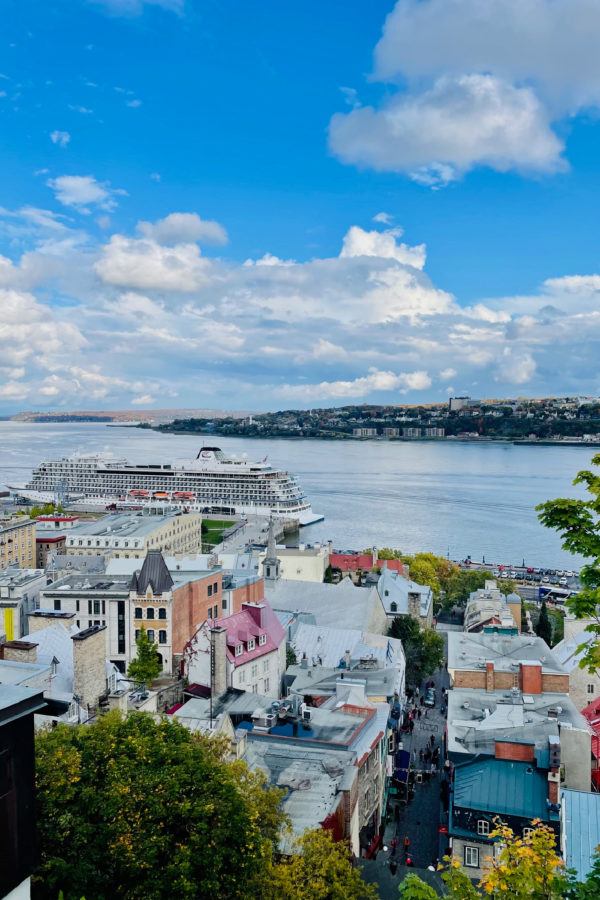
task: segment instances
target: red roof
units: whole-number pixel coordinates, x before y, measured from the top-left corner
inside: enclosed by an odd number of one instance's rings
[[[592,752],[596,759],[600,759],[600,697],[591,702],[586,708],[582,710],[582,714],[588,721],[594,733],[591,742]]]
[[[348,571],[354,571],[358,569],[369,570],[381,565],[385,561],[378,559],[374,562],[372,554],[348,554],[332,553],[329,557],[329,563],[331,567],[339,569],[343,572]],[[388,569],[403,574],[403,569],[402,562],[396,558],[391,560],[385,560]]]
[[[64,535],[41,536],[36,536],[36,543],[54,543],[59,541],[66,540],[66,536]]]
[[[235,666],[240,666],[254,659],[277,650],[285,639],[285,632],[278,618],[267,601],[263,600],[258,604],[244,603],[241,611],[230,616],[214,620],[210,623],[212,627],[219,626],[226,628],[227,659]],[[241,644],[244,648],[240,655],[235,656],[235,647]],[[258,637],[262,634],[266,634],[266,642],[260,646]],[[255,640],[254,649],[249,651],[247,647],[248,640]]]

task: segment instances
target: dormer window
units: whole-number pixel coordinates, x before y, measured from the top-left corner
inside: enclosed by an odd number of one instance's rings
[[[255,648],[255,641],[254,639],[250,639],[247,643],[247,647],[248,651],[253,651]]]
[[[259,646],[263,646],[266,644],[267,636],[264,632],[263,634],[259,635]]]
[[[488,836],[490,832],[490,822],[484,819],[480,819],[477,823],[477,834],[481,836]]]
[[[238,643],[235,647],[235,655],[236,657],[242,655],[243,651],[243,645]]]

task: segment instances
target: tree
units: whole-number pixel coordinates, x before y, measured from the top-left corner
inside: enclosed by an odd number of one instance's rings
[[[431,674],[444,662],[444,639],[430,628],[421,629],[419,621],[410,615],[394,617],[389,633],[391,637],[398,638],[402,641],[406,660],[406,683],[415,686],[420,684],[424,677]]]
[[[288,646],[286,649],[286,668],[297,664],[297,656],[293,648]]]
[[[485,896],[491,896],[496,900],[557,900],[564,897],[567,886],[563,861],[556,853],[556,838],[552,829],[536,819],[532,823],[532,831],[522,838],[516,836],[508,826],[499,823],[490,836],[496,838],[501,849],[499,854],[487,858],[483,877],[478,886]],[[444,864],[438,868],[443,870],[441,876],[446,886],[446,894],[458,900],[477,900],[482,895],[473,886],[468,875],[456,857],[444,857]],[[417,876],[411,873],[409,887],[404,891],[400,886],[400,896],[405,900],[433,900],[434,894],[426,893],[431,889],[423,882],[417,886]],[[581,894],[581,900],[596,899],[597,894]],[[580,900],[578,894],[573,894],[573,900]],[[416,893],[420,887],[422,893]]]
[[[137,656],[131,662],[128,669],[128,677],[133,680],[150,684],[153,680],[157,678],[161,670],[161,665],[156,648],[156,643],[150,642],[147,632],[142,624],[139,635],[136,640]]]
[[[439,900],[439,895],[434,889],[414,873],[409,873],[404,879],[399,886],[399,897],[403,900]]]
[[[36,783],[41,860],[33,880],[33,897],[54,900],[62,888],[66,899],[120,897],[151,900],[167,897],[208,899],[259,896],[284,817],[279,808],[283,792],[268,788],[262,775],[252,774],[242,762],[224,762],[225,746],[220,742],[192,733],[174,721],[156,720],[146,713],[133,713],[125,717],[113,710],[92,726],[59,726],[36,739]]]
[[[545,603],[545,599],[542,603],[539,618],[535,630],[537,636],[541,638],[550,646],[552,645],[552,626],[549,618],[546,601]]]
[[[562,547],[569,552],[583,556],[587,561],[579,576],[583,589],[575,596],[567,600],[567,607],[577,618],[591,620],[585,629],[596,636],[596,640],[584,646],[580,666],[595,673],[600,667],[600,475],[590,470],[581,470],[573,481],[575,485],[584,484],[590,499],[576,499],[563,498],[547,501],[537,507],[540,521],[547,527],[555,530],[562,536]],[[595,466],[600,466],[600,455],[596,454],[591,462]]]
[[[596,900],[600,895],[600,855],[597,851],[594,857],[592,868],[584,882],[578,881],[576,875],[573,871],[568,871],[567,884],[567,888],[565,892],[565,900]]]
[[[375,886],[365,883],[360,874],[352,865],[352,857],[346,844],[334,841],[330,832],[320,829],[306,832],[297,843],[297,852],[273,867],[271,882],[273,892],[271,900],[377,900],[378,894]]]
[[[333,577],[333,570],[331,565],[329,564],[326,568],[324,575],[324,583],[332,583]]]

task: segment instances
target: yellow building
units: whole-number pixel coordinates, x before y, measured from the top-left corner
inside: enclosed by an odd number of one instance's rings
[[[6,569],[8,565],[15,564],[22,568],[34,568],[36,564],[36,522],[24,516],[16,516],[11,518],[0,519],[0,570]]]
[[[140,513],[126,513],[106,515],[95,521],[84,522],[67,531],[64,553],[90,556],[101,555],[107,558],[144,558],[149,550],[159,550],[168,554],[183,553],[194,555],[201,552],[202,536],[202,516],[198,513],[187,513],[171,508],[149,508]]]

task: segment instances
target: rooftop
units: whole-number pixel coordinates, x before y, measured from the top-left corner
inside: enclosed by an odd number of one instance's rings
[[[98,538],[143,538],[167,523],[175,520],[182,513],[166,512],[161,515],[151,515],[140,513],[125,513],[104,515],[99,520],[83,522],[68,531],[68,539],[76,540],[83,537]]]
[[[567,867],[574,869],[578,880],[584,880],[591,870],[596,849],[600,844],[600,795],[596,793],[565,789],[561,790],[562,815],[563,826],[562,831],[565,860]]]
[[[448,633],[448,670],[462,670],[485,669],[486,662],[493,662],[495,671],[516,672],[520,663],[541,663],[543,674],[567,674],[565,669],[554,656],[547,644],[540,638],[534,635],[522,634],[498,634],[452,632]]]
[[[392,698],[401,686],[401,677],[398,669],[392,666],[385,668],[373,668],[367,667],[361,668],[360,663],[349,671],[344,669],[318,666],[309,666],[305,668],[300,665],[289,666],[286,671],[284,680],[291,693],[316,696],[331,696],[335,695],[341,682],[359,683],[364,686],[364,692],[367,698]]]
[[[347,628],[362,630],[368,625],[373,605],[380,602],[376,589],[361,588],[354,585],[348,577],[336,584],[280,580],[274,583],[265,583],[265,595],[275,610],[312,613],[318,625],[337,627],[342,621]]]
[[[14,684],[0,684],[0,725],[4,724],[25,715],[37,712],[46,706],[45,702],[41,691]]]
[[[299,661],[304,653],[309,661],[319,662],[326,667],[337,668],[344,659],[346,651],[350,651],[351,660],[356,662],[363,658],[371,658],[377,661],[379,668],[398,663],[404,666],[404,656],[401,640],[357,629],[327,627],[299,622],[293,631],[291,643]]]
[[[472,810],[503,815],[510,815],[526,819],[541,818],[544,822],[547,818],[547,775],[535,769],[530,763],[491,759],[479,759],[455,767],[454,806]]]
[[[560,726],[590,731],[586,720],[577,710],[567,694],[546,692],[535,695],[524,694],[517,689],[510,691],[487,691],[463,688],[454,688],[448,692],[448,754],[456,760],[467,754],[480,754],[493,756],[495,740],[503,740],[535,744],[537,750],[544,754],[548,751],[548,737],[559,734]],[[539,765],[547,760],[538,754]]]
[[[396,613],[400,615],[407,615],[409,611],[408,602],[408,593],[418,593],[420,600],[420,615],[425,618],[428,614],[433,601],[433,594],[429,585],[421,585],[405,577],[400,573],[391,570],[387,565],[387,561],[383,561],[381,573],[377,585],[377,589],[382,602],[388,614]]]

